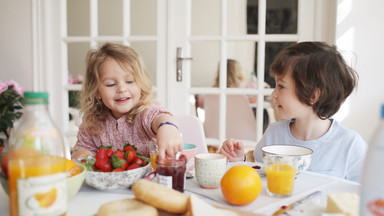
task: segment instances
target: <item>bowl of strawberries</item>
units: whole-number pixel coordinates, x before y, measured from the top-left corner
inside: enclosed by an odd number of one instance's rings
[[[87,171],[85,177],[85,183],[94,188],[101,190],[117,189],[130,187],[135,182],[141,178],[144,177],[147,172],[150,165],[150,159],[143,156],[136,152],[136,148],[128,143],[123,147],[125,148],[114,151],[110,146],[101,146],[95,156],[91,156],[81,159],[80,162],[86,167]]]

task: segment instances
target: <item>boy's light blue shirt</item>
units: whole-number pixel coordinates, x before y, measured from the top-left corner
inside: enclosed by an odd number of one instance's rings
[[[308,170],[309,171],[326,174],[354,181],[359,181],[367,149],[367,145],[360,135],[354,131],[346,128],[333,119],[330,119],[332,122],[331,126],[327,133],[315,140],[307,141],[298,140],[291,134],[289,126],[291,120],[285,120],[273,123],[268,127],[255,149],[254,154],[256,162],[257,161],[262,163],[261,148],[267,145],[282,144],[297,145],[307,147],[313,150],[312,160]]]

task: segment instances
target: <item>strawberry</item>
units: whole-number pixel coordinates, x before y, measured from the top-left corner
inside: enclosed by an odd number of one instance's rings
[[[128,143],[127,142],[124,146],[123,150],[126,152],[128,151],[132,151],[136,152],[137,150],[138,149],[134,146]]]
[[[136,152],[132,151],[127,151],[125,154],[124,158],[126,159],[127,163],[131,163],[136,156]]]
[[[112,165],[107,158],[98,158],[100,159],[96,159],[96,161],[94,165],[97,169],[99,169],[104,172],[111,172],[112,170]]]
[[[116,168],[111,171],[113,172],[119,172],[126,171],[124,169],[120,168]]]
[[[124,156],[125,152],[121,150],[117,150],[113,153],[119,158],[124,158]]]
[[[128,170],[139,168],[142,167],[138,164],[135,163],[130,165],[127,167],[127,171]]]
[[[137,156],[133,159],[132,163],[135,164],[139,164],[137,165],[142,166],[146,165],[143,159],[142,159],[138,156]]]
[[[107,149],[103,146],[100,146],[98,151],[95,156],[95,158],[96,160],[101,159],[108,159],[107,153]]]
[[[106,152],[108,158],[111,158],[112,154],[114,153],[111,147],[107,149]]]
[[[119,168],[126,169],[128,165],[128,164],[124,158],[124,157],[119,158],[115,153],[114,154],[113,153],[111,157],[112,161],[112,164],[113,168]]]

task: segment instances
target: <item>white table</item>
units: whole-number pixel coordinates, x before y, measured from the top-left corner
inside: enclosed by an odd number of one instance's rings
[[[321,196],[315,198],[314,202],[309,203],[298,210],[305,210],[305,212],[296,210],[289,215],[320,215],[326,205],[327,193],[354,193],[359,194],[360,184],[355,182],[350,181],[330,176],[311,172],[303,172],[295,181],[293,196],[286,198],[273,198],[266,195],[266,177],[261,177],[262,183],[262,190],[256,200],[249,205],[237,207],[238,206],[231,206],[231,207],[246,211],[267,215],[271,215],[283,205],[288,205],[300,199],[313,192],[318,191],[322,192]],[[204,195],[204,197],[210,197],[211,202],[227,205],[220,189],[210,190],[204,189],[198,186],[196,180],[187,181],[187,190],[199,194]],[[243,162],[237,162],[235,163],[231,163],[230,166],[241,164],[253,165],[255,163]],[[307,209],[307,207],[314,208],[315,214]],[[217,201],[212,201],[213,199]]]
[[[287,205],[301,198],[310,193],[318,190],[324,193],[319,197],[315,198],[317,202],[322,202],[323,206],[326,198],[327,193],[341,193],[350,192],[359,194],[360,185],[357,183],[311,172],[303,172],[296,180],[293,195],[288,198],[273,198],[266,195],[266,178],[261,176],[263,188],[257,199],[249,205],[237,207],[228,205],[224,199],[220,189],[204,189],[198,186],[195,179],[190,179],[186,181],[186,189],[185,193],[189,194],[193,193],[203,195],[200,197],[214,204],[225,205],[242,210],[265,215],[270,215],[283,205]],[[99,207],[103,204],[111,201],[134,197],[132,193],[129,189],[124,189],[105,191],[101,191],[91,188],[84,184],[78,194],[69,202],[68,211],[68,216],[91,216],[95,215]],[[1,188],[0,190],[0,215],[3,216],[9,215],[9,198]],[[306,212],[299,211],[293,214],[294,215],[314,215],[313,213],[307,213],[312,209],[318,213],[323,210],[320,205],[313,205],[308,207],[307,207]],[[230,163],[231,166],[243,163],[244,162],[237,162],[235,163]],[[210,197],[209,199],[205,197]]]

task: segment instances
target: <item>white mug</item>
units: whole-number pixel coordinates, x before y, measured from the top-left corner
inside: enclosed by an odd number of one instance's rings
[[[195,175],[197,182],[201,187],[211,189],[218,188],[220,185],[221,179],[225,173],[227,169],[227,159],[224,155],[217,153],[204,153],[195,155]]]

